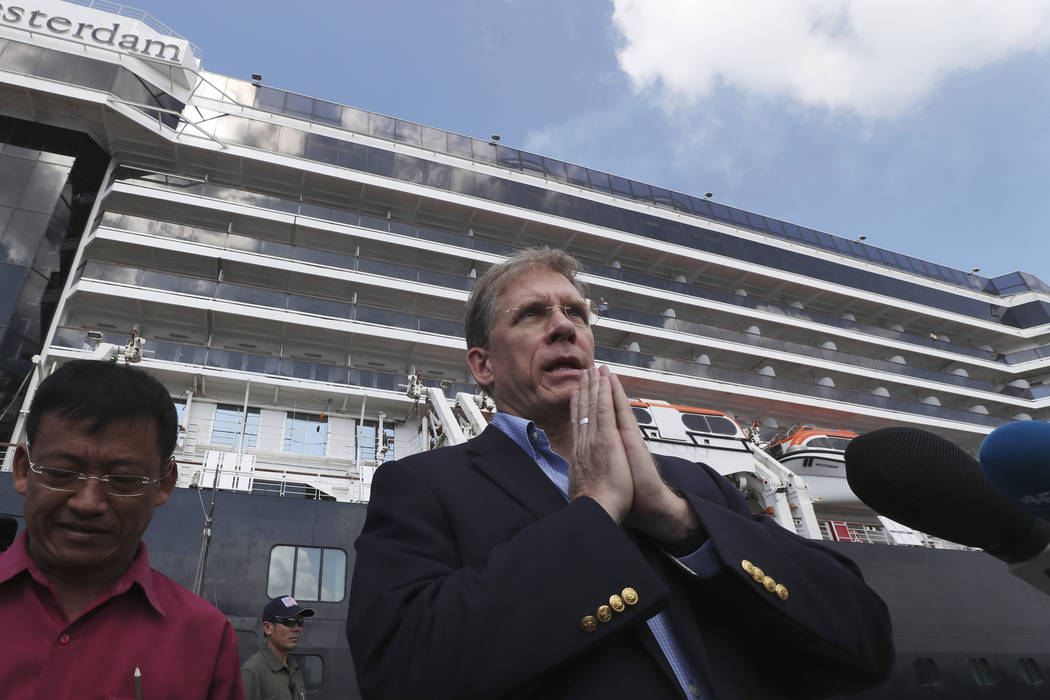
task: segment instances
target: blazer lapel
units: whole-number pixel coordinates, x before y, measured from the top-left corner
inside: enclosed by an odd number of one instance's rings
[[[497,427],[488,426],[482,434],[467,443],[467,451],[474,467],[505,491],[508,495],[527,509],[538,519],[566,505],[566,498],[530,456]]]

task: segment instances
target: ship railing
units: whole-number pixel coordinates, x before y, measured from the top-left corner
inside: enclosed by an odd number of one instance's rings
[[[400,392],[405,384],[404,373],[304,359],[291,355],[274,355],[258,352],[212,348],[199,344],[163,340],[147,337],[143,355],[150,359],[255,373],[270,376]],[[87,349],[86,333],[92,329],[61,326],[55,335],[53,346],[80,350]],[[477,386],[467,382],[456,382],[443,377],[422,376],[420,381],[426,386],[443,386],[456,392],[477,393]],[[129,335],[99,329],[103,334],[102,342],[124,345]]]
[[[198,58],[202,58],[202,51],[198,46],[146,11],[120,3],[107,0],[66,0],[69,2],[86,7],[100,10],[137,20],[154,30],[164,35],[186,41],[194,55]]]
[[[514,247],[477,236],[453,233],[324,206],[310,202],[279,197],[203,181],[189,183],[190,178],[168,175],[158,181],[155,176],[166,174],[130,166],[121,166],[117,171],[117,179],[130,180],[160,188],[176,189],[200,196],[223,201],[232,201],[325,221],[345,224],[504,255],[512,253]],[[908,333],[862,323],[768,301],[750,299],[724,291],[628,270],[588,263],[584,271],[597,277],[612,279],[790,317],[852,330],[862,333],[989,360],[995,359],[995,353]],[[137,171],[148,173],[145,177],[133,175]]]
[[[693,196],[499,144],[496,139],[478,139],[369,111],[351,107],[252,82],[255,93],[243,94],[244,105],[271,114],[279,114],[436,153],[441,153],[532,175],[573,187],[601,193],[674,212],[751,230],[799,245],[849,257],[881,267],[900,270],[970,290],[996,293],[995,281],[938,264],[725,205],[703,198]],[[223,93],[241,93],[249,84],[235,78],[227,78],[227,83],[221,87]],[[1022,288],[1045,287],[1038,279],[1020,279]],[[341,139],[310,134],[336,143]]]
[[[472,288],[474,280],[466,275],[455,275],[437,272],[425,268],[371,259],[357,255],[347,255],[305,246],[264,240],[240,234],[166,222],[108,211],[104,216],[100,230],[130,231],[191,241],[223,248],[251,252],[274,257],[434,285],[465,291]],[[776,339],[741,331],[704,324],[670,316],[614,307],[603,312],[603,317],[620,321],[754,346],[895,374],[901,374],[993,393],[1000,391],[994,383],[943,372]],[[165,174],[153,173],[167,182],[171,177]],[[1020,398],[1032,398],[1020,390],[1016,395]],[[763,305],[750,302],[757,308],[767,309]],[[203,183],[196,182],[189,185],[195,187]],[[390,222],[383,219],[382,224],[389,226]],[[736,297],[725,295],[735,302]]]
[[[79,275],[82,279],[169,291],[176,293],[296,312],[378,325],[393,326],[415,331],[461,337],[461,322],[448,319],[287,292],[253,285],[237,284],[122,265],[89,260],[84,263]],[[993,427],[1009,422],[1008,418],[943,406],[937,406],[793,379],[776,378],[762,373],[610,347],[596,347],[596,359],[605,362],[639,367],[655,371],[760,387],[843,402]]]
[[[376,465],[359,465],[357,474],[345,471],[306,468],[294,465],[260,465],[256,463],[248,470],[228,469],[211,465],[206,461],[180,459],[180,486],[209,490],[217,483],[219,490],[243,492],[260,495],[346,502],[368,502],[370,495],[370,484]]]

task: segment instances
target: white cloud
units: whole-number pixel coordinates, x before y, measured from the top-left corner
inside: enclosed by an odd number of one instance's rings
[[[694,106],[722,86],[766,98],[789,98],[804,106],[833,111],[847,110],[865,118],[890,118],[901,115],[928,95],[945,76],[957,71],[972,71],[1027,51],[1046,49],[1050,44],[1050,4],[1044,0],[1012,0],[1003,4],[977,0],[644,0],[614,0],[613,22],[623,39],[618,54],[620,66],[638,91],[656,90],[668,111]]]

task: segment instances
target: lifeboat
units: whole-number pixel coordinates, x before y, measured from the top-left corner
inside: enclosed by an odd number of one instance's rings
[[[754,470],[751,446],[743,430],[731,416],[718,410],[678,405],[656,400],[636,399],[629,403],[651,453],[683,458],[695,462],[702,462],[724,475]]]
[[[859,435],[851,431],[820,428],[811,426],[795,426],[787,431],[784,437],[776,438],[764,449],[792,472],[804,478],[809,486],[813,495],[826,503],[855,504],[859,501],[849,488],[846,478],[844,452],[850,441]]]

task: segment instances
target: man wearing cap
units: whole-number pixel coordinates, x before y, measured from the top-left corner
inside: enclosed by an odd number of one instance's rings
[[[314,610],[299,605],[291,595],[274,598],[263,607],[262,624],[265,637],[265,645],[244,663],[241,668],[246,700],[305,700],[305,685],[297,663],[289,654],[298,644],[305,617],[314,616]]]

